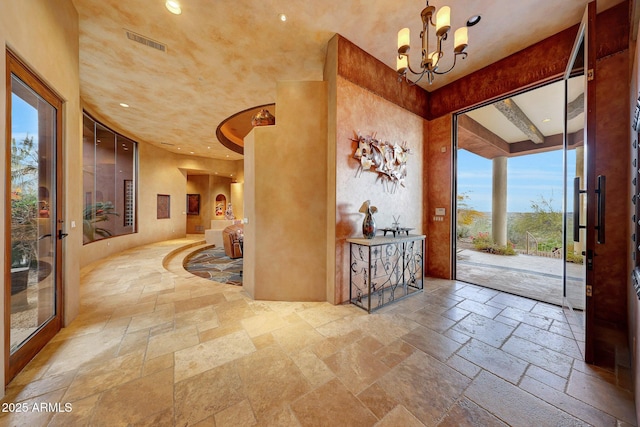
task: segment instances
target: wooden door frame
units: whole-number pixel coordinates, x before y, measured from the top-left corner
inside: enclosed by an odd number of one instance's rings
[[[596,171],[596,54],[596,0],[592,0],[587,6],[583,20],[586,22],[584,33],[584,50],[586,57],[585,65],[586,91],[586,103],[585,119],[586,131],[585,140],[586,164],[587,172],[585,177],[587,192],[586,250],[587,256],[595,257],[597,228]],[[585,287],[588,291],[586,292],[585,317],[585,362],[592,364],[595,360],[594,338],[595,326],[595,301],[593,296],[595,292],[595,265],[593,269],[586,268]]]
[[[63,288],[62,239],[58,237],[62,225],[63,209],[63,167],[62,158],[63,132],[62,128],[63,100],[49,87],[22,61],[7,48],[6,53],[6,131],[5,154],[6,158],[5,167],[5,221],[4,226],[5,234],[4,245],[5,249],[4,294],[5,299],[4,310],[5,330],[4,328],[5,385],[9,383],[61,328],[63,316]],[[41,327],[34,336],[27,341],[14,354],[10,354],[11,305],[10,271],[11,261],[11,240],[8,236],[11,229],[11,210],[10,205],[11,183],[11,142],[12,130],[10,125],[12,110],[12,94],[11,85],[12,74],[21,80],[56,109],[55,134],[56,139],[55,156],[52,163],[55,170],[55,196],[53,201],[55,206],[55,226],[51,230],[55,245],[55,263],[54,267],[55,283],[55,316]]]

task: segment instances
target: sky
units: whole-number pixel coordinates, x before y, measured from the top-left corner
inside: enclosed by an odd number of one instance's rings
[[[554,210],[561,211],[563,200],[563,150],[549,152],[509,158],[507,162],[507,209],[508,213],[521,212],[532,212],[531,205],[533,201],[539,201],[541,196],[552,204]],[[459,149],[457,155],[457,178],[458,194],[466,193],[468,197],[466,204],[470,207],[479,211],[486,212],[491,212],[492,162],[465,150]],[[573,177],[575,173],[575,151],[569,151],[567,156],[569,183],[568,191],[573,192]],[[571,194],[569,198],[570,212],[572,201]]]
[[[12,138],[15,138],[18,142],[23,140],[27,133],[30,137],[34,137],[34,142],[36,142],[38,138],[38,119],[37,110],[20,98],[14,94],[12,94],[12,115],[11,119],[12,123]]]

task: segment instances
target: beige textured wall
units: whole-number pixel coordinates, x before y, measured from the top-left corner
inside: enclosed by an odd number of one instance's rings
[[[253,298],[255,298],[256,268],[256,233],[261,219],[256,216],[256,155],[255,150],[257,137],[261,141],[276,139],[276,126],[266,126],[255,128],[244,138],[244,216],[248,221],[244,226],[243,263],[243,289]]]
[[[298,301],[326,301],[326,183],[327,87],[325,82],[279,82],[277,88],[278,117],[276,126],[254,129],[245,140],[245,215],[249,221],[245,226],[245,250],[244,255],[245,289],[256,299]]]
[[[78,17],[71,0],[60,0],[55,2],[43,1],[0,1],[0,44],[7,46],[19,57],[55,91],[63,98],[63,144],[65,173],[64,188],[65,221],[68,225],[72,219],[82,224],[81,186],[82,182],[81,168],[69,167],[81,163],[81,119],[79,93],[78,48]],[[81,251],[82,241],[82,230],[79,226],[73,230],[67,227],[67,231],[70,235],[64,242],[64,325],[69,323],[77,316],[79,305],[79,260],[77,254]],[[0,132],[4,140],[6,129],[6,86],[1,84],[0,91]],[[3,51],[0,61],[0,74],[4,80],[6,73],[5,55]],[[0,161],[2,165],[6,165],[5,150],[1,150]],[[0,267],[4,272],[4,244],[0,261]],[[3,185],[0,191],[1,200],[6,200],[5,189]],[[3,316],[0,320],[0,329],[4,334]],[[0,355],[1,366],[4,366],[4,351]],[[3,208],[0,214],[3,225],[5,220]],[[0,295],[0,306],[4,306],[3,295]],[[3,236],[7,232],[3,227]]]
[[[236,219],[244,219],[244,183],[239,182],[235,182],[230,184],[230,200],[232,204],[234,214]]]
[[[326,236],[327,240],[326,255],[327,272],[326,285],[327,301],[335,304],[340,302],[336,297],[336,254],[336,222],[335,218],[336,208],[336,148],[337,126],[337,90],[338,68],[338,47],[339,37],[337,33],[328,43],[323,73],[323,78],[327,83],[328,90],[327,99],[328,108],[327,127],[327,213]]]
[[[232,202],[235,216],[238,220],[244,218],[244,179],[245,181],[244,172],[244,160],[239,160],[234,162],[236,165],[236,173],[233,178],[234,179],[230,187],[230,201]]]
[[[349,297],[349,246],[345,239],[352,237],[361,237],[363,214],[358,212],[363,202],[368,200],[379,209],[374,218],[378,228],[389,227],[393,224],[393,216],[400,217],[401,226],[414,228],[413,234],[423,234],[423,177],[425,173],[423,166],[423,149],[426,138],[425,132],[424,119],[338,76],[337,80],[336,145],[335,167],[336,171],[335,247],[336,259],[336,278],[335,303],[347,301]],[[370,171],[365,171],[356,177],[359,163],[353,156],[356,143],[351,140],[357,132],[363,135],[376,134],[378,139],[392,143],[406,143],[412,152],[407,162],[407,175],[405,187],[401,187],[393,194],[385,190],[378,178],[378,174]]]

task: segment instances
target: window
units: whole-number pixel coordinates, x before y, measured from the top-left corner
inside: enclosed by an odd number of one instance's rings
[[[84,195],[83,232],[85,244],[106,238],[136,232],[136,163],[137,143],[114,132],[85,114],[83,120],[83,183]]]

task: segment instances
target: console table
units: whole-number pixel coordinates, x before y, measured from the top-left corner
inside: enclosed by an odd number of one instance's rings
[[[387,237],[377,236],[372,239],[356,238],[347,239],[350,245],[350,302],[366,310],[370,313],[394,301],[402,299],[423,289],[424,235],[407,235],[409,236]]]

